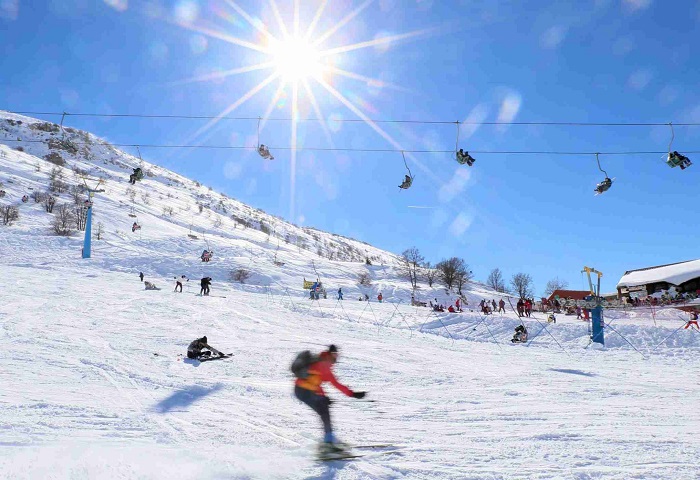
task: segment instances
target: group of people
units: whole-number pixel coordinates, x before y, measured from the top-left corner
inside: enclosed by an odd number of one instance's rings
[[[210,292],[210,286],[212,282],[212,277],[205,277],[200,280],[200,295],[204,296],[208,296]],[[185,282],[189,282],[189,278],[184,275],[177,277],[173,277],[175,283],[175,287],[174,292],[178,292],[182,293],[183,285]],[[148,281],[144,281],[144,276],[143,272],[139,272],[139,277],[141,282],[144,282],[145,288],[147,290],[161,290],[152,282]]]
[[[531,317],[533,306],[533,300],[528,298],[520,298],[516,305],[517,312],[519,317]]]

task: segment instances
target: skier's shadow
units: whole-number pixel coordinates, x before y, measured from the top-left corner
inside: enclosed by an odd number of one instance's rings
[[[324,471],[317,476],[309,477],[305,480],[331,480],[335,479],[342,469],[346,467],[349,462],[345,461],[330,461],[328,462],[324,462]]]
[[[190,405],[224,388],[222,384],[217,384],[211,387],[191,386],[175,392],[152,407],[158,413],[168,413],[172,411],[184,411]]]

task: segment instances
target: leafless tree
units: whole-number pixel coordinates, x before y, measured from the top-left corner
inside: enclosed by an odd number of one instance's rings
[[[430,287],[432,287],[439,273],[437,269],[429,262],[425,262],[423,265],[423,272],[424,276]]]
[[[515,293],[521,298],[528,298],[532,297],[532,279],[529,274],[521,273],[517,273],[512,277],[511,281],[511,285]]]
[[[401,256],[401,271],[409,280],[413,289],[415,289],[417,284],[418,276],[420,265],[424,263],[425,260],[416,247],[411,247],[403,252]]]
[[[75,223],[74,214],[68,204],[61,204],[59,207],[53,221],[52,226],[53,232],[61,236],[70,236],[73,232],[72,225]]]
[[[104,226],[102,222],[98,222],[96,226],[95,235],[97,240],[101,240],[101,236],[103,235],[104,231]]]
[[[13,221],[18,220],[19,218],[19,211],[17,206],[9,205],[0,206],[0,216],[2,219],[4,225],[11,225]]]
[[[456,257],[452,257],[452,258],[439,262],[436,266],[440,280],[444,283],[447,288],[450,289],[456,285],[460,288],[468,281],[472,278],[472,275],[463,259]]]
[[[368,273],[364,272],[358,275],[358,283],[359,285],[368,287],[371,286],[371,279]]]
[[[555,290],[560,290],[565,289],[569,286],[568,282],[557,277],[555,277],[547,282],[544,294],[545,297],[549,297]]]
[[[499,292],[506,292],[506,288],[502,273],[499,268],[496,268],[491,271],[487,280],[486,284],[493,289]]]

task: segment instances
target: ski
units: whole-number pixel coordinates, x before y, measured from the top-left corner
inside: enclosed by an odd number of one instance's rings
[[[204,362],[208,361],[219,360],[230,358],[233,356],[233,353],[229,353],[231,354],[226,354],[218,356],[213,356],[200,358],[196,359],[200,362]]]

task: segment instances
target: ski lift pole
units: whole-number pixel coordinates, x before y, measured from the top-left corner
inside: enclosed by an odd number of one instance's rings
[[[91,189],[87,188],[88,192],[88,196],[89,202],[87,211],[87,215],[84,240],[82,252],[82,258],[91,258],[91,237],[92,215],[92,208],[93,204],[92,200],[94,193],[100,193],[106,191],[103,189]]]

